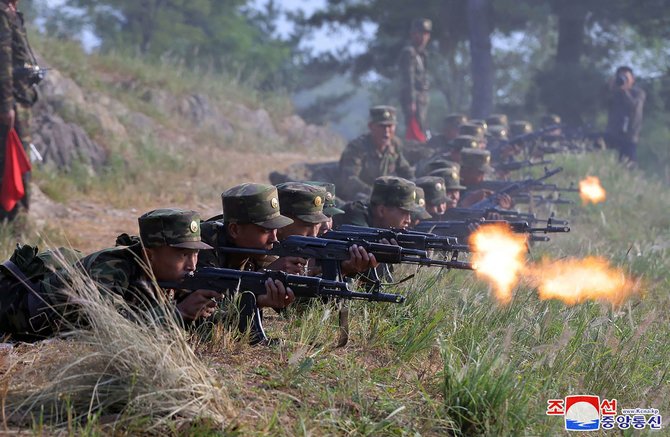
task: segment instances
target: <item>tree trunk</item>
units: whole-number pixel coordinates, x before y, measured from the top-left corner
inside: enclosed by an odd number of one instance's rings
[[[575,65],[579,64],[584,48],[586,10],[578,3],[574,1],[562,3],[556,9],[558,20],[558,43],[556,57],[556,64],[563,65],[570,64]]]
[[[489,115],[493,109],[494,66],[492,58],[491,29],[491,6],[489,0],[467,0],[467,8],[468,30],[471,59],[472,85],[472,96],[471,117],[476,118],[483,118]]]

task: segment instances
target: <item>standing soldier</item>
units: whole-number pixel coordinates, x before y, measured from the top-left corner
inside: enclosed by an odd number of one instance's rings
[[[428,128],[427,121],[427,114],[429,95],[428,69],[426,48],[431,36],[432,22],[428,19],[422,18],[413,20],[411,28],[410,43],[402,50],[399,63],[401,72],[401,103],[407,127],[406,139],[422,142],[426,141],[425,133]],[[413,127],[413,123],[419,125]]]
[[[11,128],[15,128],[20,139],[27,152],[31,141],[30,133],[31,109],[37,99],[37,93],[33,86],[37,84],[41,78],[38,65],[29,45],[25,28],[23,14],[17,10],[18,0],[0,0],[0,171],[4,170],[6,139]],[[29,206],[28,186],[30,178],[30,173],[26,173],[23,178],[24,186],[27,192],[19,204],[27,210]],[[17,207],[8,213],[0,208],[0,217],[12,219],[16,215]]]

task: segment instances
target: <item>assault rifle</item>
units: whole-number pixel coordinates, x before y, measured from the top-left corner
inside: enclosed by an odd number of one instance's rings
[[[508,172],[515,171],[531,167],[551,164],[553,161],[546,160],[542,160],[538,161],[534,160],[514,161],[509,161],[495,164],[494,167],[497,171]]]
[[[374,242],[388,241],[395,240],[399,246],[410,249],[416,249],[424,251],[434,250],[444,252],[451,252],[453,255],[452,260],[455,260],[459,252],[469,252],[469,245],[458,244],[458,239],[450,235],[438,235],[427,232],[422,232],[415,230],[375,228],[351,225],[343,225],[334,230],[330,231],[323,235],[324,238],[348,241],[361,239]]]
[[[438,266],[442,267],[473,270],[473,266],[468,263],[431,259],[425,250],[412,249],[394,245],[367,241],[362,238],[350,240],[339,240],[313,237],[295,236],[289,236],[282,241],[274,244],[271,250],[230,247],[221,247],[217,249],[225,253],[274,255],[280,257],[293,257],[312,258],[320,261],[323,271],[323,277],[327,279],[336,280],[341,277],[340,263],[350,258],[349,250],[354,244],[363,247],[368,253],[373,254],[378,262],[388,264],[412,264],[422,266]]]
[[[546,226],[540,227],[533,227],[528,222],[524,221],[488,220],[468,220],[436,221],[421,221],[415,228],[416,231],[429,232],[438,235],[455,235],[459,238],[464,239],[468,237],[474,227],[492,224],[504,224],[510,227],[513,232],[529,234],[530,241],[547,241],[550,239],[545,234],[554,233],[565,233],[570,232],[570,227],[565,224],[555,224],[552,218],[548,218]]]
[[[210,267],[203,267],[179,281],[171,282],[159,282],[158,285],[165,288],[183,289],[192,291],[203,289],[229,293],[234,292],[242,292],[240,310],[240,319],[238,327],[242,333],[249,329],[251,336],[251,344],[268,341],[263,328],[261,315],[255,297],[266,293],[265,283],[267,279],[280,280],[285,287],[291,288],[296,297],[311,298],[330,298],[363,300],[373,302],[403,303],[405,298],[399,295],[376,292],[366,293],[349,290],[347,283],[313,277],[287,274],[279,271],[256,272]]]

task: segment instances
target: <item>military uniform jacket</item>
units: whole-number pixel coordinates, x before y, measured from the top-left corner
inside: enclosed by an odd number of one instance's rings
[[[5,113],[12,109],[15,103],[33,105],[37,98],[36,90],[29,84],[27,75],[16,70],[27,66],[32,66],[34,62],[28,45],[23,16],[20,12],[13,12],[4,1],[0,1],[0,112]]]
[[[419,105],[426,102],[429,87],[428,72],[427,55],[425,51],[419,51],[413,45],[408,45],[402,50],[399,61],[402,82],[401,89],[401,101],[403,108],[407,108],[412,103]]]
[[[353,199],[357,193],[370,194],[375,178],[382,176],[397,176],[409,179],[414,178],[414,172],[402,153],[402,147],[400,141],[396,139],[393,140],[393,147],[389,147],[382,153],[378,152],[372,140],[372,136],[368,133],[357,138],[349,143],[343,152],[339,163],[340,177],[338,188],[338,194],[346,199]]]

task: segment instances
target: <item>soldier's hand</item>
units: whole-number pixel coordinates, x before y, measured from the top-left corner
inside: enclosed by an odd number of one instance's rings
[[[366,250],[362,247],[357,245],[353,245],[349,248],[350,258],[341,263],[342,272],[344,275],[348,275],[367,271],[368,269],[377,267],[379,264],[373,254],[368,254]]]
[[[215,291],[201,289],[191,293],[177,305],[177,309],[182,316],[187,321],[192,321],[201,318],[208,318],[215,312],[218,300],[222,298],[221,294]]]
[[[6,125],[10,129],[14,128],[15,122],[16,114],[14,109],[12,109],[6,113],[0,114],[0,124]]]
[[[290,288],[285,287],[281,281],[268,278],[265,283],[266,294],[258,296],[256,301],[259,308],[270,307],[277,309],[285,308],[295,300],[295,296],[293,292]]]
[[[291,274],[305,274],[305,267],[307,264],[307,260],[303,258],[299,257],[283,257],[278,259],[272,263],[267,267],[267,270],[277,270],[285,272]]]
[[[504,209],[508,209],[512,208],[513,204],[513,202],[512,198],[508,195],[503,193],[499,197],[497,202],[498,206],[499,206]]]

